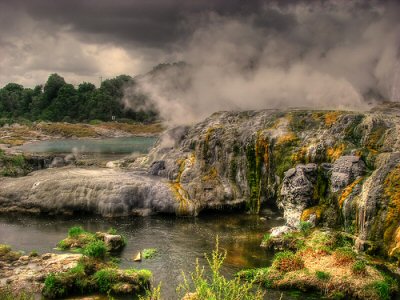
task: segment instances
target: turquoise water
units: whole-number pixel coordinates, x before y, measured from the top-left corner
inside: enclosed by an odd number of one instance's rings
[[[106,154],[119,154],[142,153],[147,153],[154,144],[157,139],[156,137],[123,137],[119,138],[93,139],[75,139],[53,140],[49,140],[30,143],[17,148],[24,152],[37,153],[71,153],[73,152],[85,154],[89,153]]]

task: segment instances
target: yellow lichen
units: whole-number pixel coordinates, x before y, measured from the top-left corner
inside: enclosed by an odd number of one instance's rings
[[[384,192],[385,196],[389,198],[388,208],[385,221],[384,242],[389,246],[388,250],[390,254],[397,245],[395,232],[396,232],[399,226],[400,218],[400,165],[397,165],[387,176],[384,182]]]
[[[298,152],[292,154],[292,157],[291,157],[294,164],[296,164],[302,162],[307,162],[306,159],[308,155],[308,148],[307,146],[303,146]]]
[[[302,212],[301,219],[301,221],[305,221],[309,220],[309,219],[311,215],[315,214],[316,216],[317,221],[320,220],[322,213],[322,207],[318,205],[319,206],[314,206],[306,209]]]
[[[292,132],[288,132],[290,133],[287,133],[278,137],[276,143],[278,146],[281,145],[293,142],[297,140],[297,136]]]
[[[343,153],[345,149],[345,144],[341,143],[342,144],[337,145],[334,147],[329,148],[326,150],[327,158],[332,161],[333,161],[339,158]]]
[[[202,177],[202,181],[212,181],[217,179],[218,177],[218,173],[215,167],[213,167]]]
[[[329,127],[333,125],[337,120],[338,118],[341,114],[341,112],[337,111],[332,111],[334,112],[329,112],[325,114],[325,125]]]
[[[178,174],[174,182],[171,182],[170,185],[172,191],[175,196],[175,199],[179,201],[179,211],[178,209],[179,214],[185,215],[189,213],[190,198],[188,193],[182,186],[180,182],[182,175],[186,168],[191,167],[195,162],[195,155],[192,153],[190,156],[185,159],[178,159],[177,162],[178,166],[179,164],[179,169]]]
[[[338,201],[339,207],[342,208],[344,201],[349,197],[353,190],[355,186],[361,182],[363,178],[361,177],[360,177],[353,182],[344,189]]]

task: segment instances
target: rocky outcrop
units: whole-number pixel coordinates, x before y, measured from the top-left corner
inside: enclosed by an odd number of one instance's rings
[[[17,291],[28,291],[36,293],[40,293],[43,287],[46,276],[51,273],[67,271],[75,267],[82,256],[81,254],[57,254],[47,253],[40,256],[22,256],[18,259],[11,262],[7,262],[3,260],[0,261],[1,266],[0,271],[0,286],[6,286],[12,290]]]
[[[332,193],[335,193],[341,190],[360,177],[364,174],[365,170],[365,164],[362,160],[360,156],[350,155],[340,156],[333,164],[332,167],[332,172],[330,180],[331,184],[330,188]]]
[[[0,212],[23,212],[57,214],[72,214],[76,212],[93,213],[106,216],[142,215],[152,212],[160,212],[175,213],[178,209],[179,204],[175,199],[168,183],[157,180],[148,176],[107,169],[57,168],[34,172],[25,177],[1,180],[0,201]]]
[[[196,215],[204,209],[219,209],[238,207],[256,214],[262,205],[278,206],[282,210],[288,226],[297,226],[301,220],[329,226],[343,226],[346,231],[360,236],[360,245],[385,239],[383,251],[394,253],[400,248],[400,221],[393,212],[399,206],[396,182],[398,163],[395,158],[400,149],[400,106],[396,104],[384,105],[367,112],[321,111],[290,110],[286,111],[269,110],[238,112],[220,112],[193,126],[175,128],[165,132],[147,156],[113,166],[108,170],[98,169],[61,168],[36,172],[27,177],[15,179],[0,179],[0,210],[57,213],[72,213],[77,210],[112,216],[163,212],[184,215]]]
[[[294,168],[288,170],[285,174],[280,193],[281,196],[278,201],[278,206],[284,213],[284,217],[288,225],[292,227],[298,227],[302,213],[307,207],[310,207],[316,204],[317,199],[314,198],[314,186],[316,182],[317,164],[308,164],[306,165],[298,165]]]

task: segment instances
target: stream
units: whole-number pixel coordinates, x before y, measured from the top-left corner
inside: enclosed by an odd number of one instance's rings
[[[188,274],[195,269],[196,257],[202,266],[208,264],[204,258],[204,253],[211,253],[215,246],[216,237],[219,237],[220,248],[227,250],[227,256],[221,272],[230,279],[240,269],[266,266],[271,263],[272,253],[266,251],[259,246],[265,232],[273,226],[283,225],[284,220],[276,213],[265,209],[260,216],[234,213],[217,214],[209,212],[198,217],[190,217],[186,218],[169,216],[158,216],[117,218],[111,219],[91,216],[73,217],[34,217],[18,215],[0,215],[0,243],[10,244],[14,249],[22,250],[28,253],[35,249],[38,253],[59,252],[54,249],[58,241],[66,237],[69,228],[76,225],[82,226],[89,231],[107,231],[111,226],[127,238],[127,245],[119,255],[121,259],[120,268],[147,268],[153,272],[154,286],[162,281],[162,293],[163,299],[178,299],[175,289],[182,281],[182,271]],[[157,248],[157,254],[154,258],[133,263],[133,257],[141,250],[146,248]],[[265,299],[280,299],[281,293],[276,291],[268,291]],[[284,299],[296,299],[295,295],[286,293]]]

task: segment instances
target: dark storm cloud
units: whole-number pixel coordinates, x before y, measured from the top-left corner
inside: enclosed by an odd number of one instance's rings
[[[331,0],[321,1],[179,0],[145,0],[141,1],[103,0],[0,0],[0,86],[12,81],[28,85],[44,82],[50,73],[57,72],[73,83],[84,81],[97,82],[99,77],[108,78],[124,73],[134,75],[146,72],[158,63],[184,60],[189,63],[195,71],[188,74],[172,73],[160,82],[145,86],[148,91],[167,114],[171,114],[169,107],[183,116],[205,116],[214,110],[236,108],[244,109],[273,107],[281,105],[337,105],[362,104],[365,94],[370,94],[389,99],[398,65],[400,38],[400,7],[398,1]],[[192,84],[181,91],[169,89],[180,84],[170,80],[182,75],[189,77],[181,80]]]
[[[162,47],[178,41],[189,34],[190,30],[185,24],[192,16],[213,11],[221,15],[227,15],[236,16],[256,13],[262,6],[262,1],[222,0],[189,1],[185,0],[149,0],[143,1],[111,0],[79,0],[63,1],[45,0],[39,1],[17,0],[5,6],[10,11],[22,11],[36,20],[41,21],[46,20],[57,26],[70,26],[70,30],[83,35],[92,41],[130,43],[138,44],[149,47]]]

